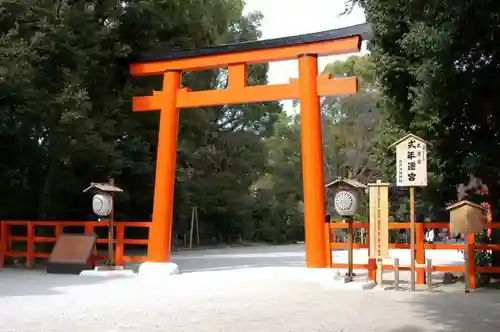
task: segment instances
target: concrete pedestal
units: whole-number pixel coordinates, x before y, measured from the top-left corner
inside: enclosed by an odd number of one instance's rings
[[[118,277],[133,276],[137,275],[132,271],[130,270],[126,270],[120,267],[102,267],[98,266],[93,270],[85,270],[80,273],[80,276],[103,277]]]
[[[178,274],[180,273],[179,269],[177,264],[170,262],[162,263],[164,262],[146,262],[141,264],[139,268],[139,275],[144,276],[168,276]]]

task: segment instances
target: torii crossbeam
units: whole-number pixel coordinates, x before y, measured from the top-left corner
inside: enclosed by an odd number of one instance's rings
[[[188,50],[143,57],[130,66],[131,75],[136,76],[163,75],[163,87],[161,91],[154,91],[152,96],[133,97],[133,111],[160,111],[160,119],[152,225],[150,229],[147,262],[168,263],[170,259],[178,128],[179,109],[229,104],[237,104],[288,99],[300,99],[302,160],[306,254],[306,266],[320,268],[327,267],[327,250],[324,231],[325,207],[323,165],[323,151],[319,96],[352,94],[357,92],[357,77],[333,78],[329,75],[318,75],[318,57],[358,52],[363,38],[370,31],[368,25],[364,24],[345,28],[298,36],[277,39],[218,46],[195,50]],[[298,59],[299,78],[290,80],[288,84],[257,86],[247,86],[247,65],[252,64]],[[228,87],[221,90],[194,91],[181,87],[181,72],[186,71],[194,71],[228,67]]]

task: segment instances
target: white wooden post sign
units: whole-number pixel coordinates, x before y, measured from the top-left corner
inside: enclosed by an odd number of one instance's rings
[[[400,187],[409,187],[410,195],[410,208],[411,238],[410,243],[411,249],[411,290],[415,292],[415,237],[416,239],[415,230],[415,187],[423,187],[427,186],[427,142],[415,135],[409,134],[396,142],[391,146],[396,146],[396,184]]]
[[[423,187],[427,186],[427,142],[415,135],[409,134],[393,144],[396,148],[396,164],[397,170],[396,174],[397,179],[396,180],[397,186],[404,187]]]

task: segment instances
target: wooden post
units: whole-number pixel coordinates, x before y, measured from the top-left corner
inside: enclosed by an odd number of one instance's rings
[[[370,281],[376,281],[376,275],[377,267],[377,263],[375,258],[369,258],[368,261],[368,277]]]
[[[318,62],[317,55],[313,54],[304,54],[299,57],[300,114],[301,116],[301,144],[304,202],[304,215],[306,258],[306,266],[312,268],[323,268],[327,267],[326,251],[324,237],[324,226],[321,224],[325,217],[325,203],[323,165],[323,155],[322,132],[321,118],[318,88]]]
[[[353,223],[352,219],[348,219],[347,221],[348,225],[348,270],[346,276],[346,282],[350,282],[353,281],[353,275],[354,277],[353,270],[353,227],[352,223]]]
[[[328,215],[325,218],[325,244],[326,250],[327,268],[331,268],[332,264],[332,257],[331,240],[331,236],[330,219]]]
[[[6,252],[8,251],[8,239],[10,230],[8,225],[4,222],[0,222],[0,269],[4,267],[5,261]]]
[[[181,71],[168,71],[164,73],[161,106],[158,145],[156,167],[154,200],[152,224],[150,230],[147,258],[149,262],[169,262],[170,258],[173,209],[175,177],[177,150],[177,143],[179,114],[177,106],[177,93],[180,87],[181,77]]]
[[[108,227],[108,266],[111,267],[115,265],[114,244],[114,218],[115,214],[114,209],[114,202],[115,198],[113,193],[111,193],[110,192],[112,208],[111,206],[111,212],[109,216]],[[114,179],[110,178],[112,179],[109,179],[109,183],[110,185],[114,185]]]
[[[118,266],[123,266],[124,264],[124,259],[123,261],[125,247],[124,246],[125,232],[125,228],[123,224],[116,224],[116,238],[115,242],[116,246],[115,255],[115,264]]]
[[[411,291],[415,292],[415,188],[410,186],[410,235],[411,233],[410,240],[411,260],[410,264],[411,268],[410,275],[411,273]]]
[[[31,268],[33,264],[34,258],[34,223],[30,221],[26,223],[27,231],[27,239],[26,244],[27,248],[26,249],[27,253],[26,258],[26,267]]]
[[[200,244],[200,236],[199,221],[198,212],[198,208],[199,207],[195,206],[195,225],[196,229],[197,243],[198,247]]]
[[[114,226],[112,221],[111,218],[108,222],[108,263],[107,265],[111,267],[112,266],[114,265],[114,253],[113,242],[114,232],[113,230]]]
[[[199,246],[200,244],[199,225],[198,217],[197,208],[195,205],[193,208],[192,206],[192,215],[190,228],[189,247],[190,248],[192,248],[193,238],[195,229],[196,229],[197,243]]]
[[[195,213],[194,207],[192,207],[191,220],[190,227],[189,244],[189,248],[192,248],[193,236],[194,231]]]
[[[464,264],[464,279],[465,293],[469,293],[470,289],[469,280],[470,282],[469,275],[469,268],[470,264],[469,257],[469,247],[467,241],[468,235],[466,232],[464,235]]]
[[[396,291],[399,291],[399,284],[400,280],[399,267],[399,258],[394,258],[394,286]]]
[[[465,293],[469,293],[470,289],[474,289],[476,286],[476,280],[475,276],[476,272],[475,263],[475,233],[464,233],[464,259],[465,263],[464,270]]]
[[[426,276],[427,281],[428,291],[431,292],[432,292],[432,261],[431,259],[427,259],[426,262],[426,268],[427,278]]]
[[[475,251],[475,233],[470,232],[467,236],[466,238],[467,248],[468,260],[469,264],[468,268],[469,280],[469,285],[470,289],[475,289],[476,287],[476,272]]]
[[[353,276],[353,246],[354,242],[353,225],[353,220],[349,219],[351,220],[346,221],[348,222],[348,250],[349,266],[349,270],[348,272],[351,277]]]
[[[62,232],[62,226],[59,224],[58,223],[55,227],[55,236],[56,242]],[[87,226],[85,224],[84,229],[85,234],[88,234],[87,230]]]
[[[415,234],[416,242],[415,246],[416,258],[416,264],[419,266],[423,266],[425,263],[425,225],[422,223],[415,223]],[[425,284],[425,268],[421,267],[416,267],[416,284]]]
[[[93,234],[94,232],[94,225],[92,224],[85,223],[84,228],[84,233],[88,235]],[[60,225],[56,226],[56,235],[59,236],[62,231],[63,233],[63,226],[58,226]]]
[[[377,272],[376,283],[378,286],[383,288],[383,258],[381,257],[377,257]]]

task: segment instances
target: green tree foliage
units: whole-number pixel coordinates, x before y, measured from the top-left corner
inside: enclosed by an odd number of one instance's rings
[[[327,177],[332,180],[339,176],[347,176],[364,181],[373,178],[375,170],[372,153],[378,138],[384,116],[378,108],[379,93],[375,87],[374,68],[369,56],[352,56],[344,61],[336,61],[326,66],[323,73],[329,73],[335,77],[350,76],[356,76],[359,80],[359,92],[353,95],[337,97],[325,97],[322,102],[323,124]]]
[[[91,181],[103,181],[112,176],[126,192],[118,197],[118,219],[149,220],[151,213],[158,124],[158,114],[132,114],[130,101],[133,95],[148,94],[160,83],[159,79],[131,80],[128,70],[129,61],[140,54],[161,50],[202,47],[217,44],[259,39],[260,13],[242,14],[243,2],[238,0],[190,1],[152,0],[130,1],[54,1],[2,0],[0,4],[0,149],[2,156],[0,167],[0,183],[5,194],[4,204],[0,207],[0,219],[68,219],[73,220],[93,218],[89,210],[89,198],[80,192]],[[176,191],[176,215],[180,221],[176,225],[186,223],[192,204],[200,207],[201,224],[224,240],[241,233],[246,221],[252,218],[252,198],[248,188],[261,174],[266,161],[266,153],[262,138],[271,133],[276,117],[282,110],[278,103],[184,110],[181,117],[178,180]],[[225,73],[220,70],[184,74],[184,84],[198,90],[215,88],[225,84]],[[249,80],[251,84],[266,84],[267,65],[250,67]]]
[[[496,154],[500,147],[499,125],[500,121],[496,111],[500,96],[497,92],[500,86],[500,67],[498,26],[500,22],[500,3],[494,0],[478,1],[410,1],[355,0],[348,3],[360,5],[366,13],[367,21],[372,24],[375,37],[370,46],[376,71],[384,97],[384,106],[387,110],[395,130],[415,133],[431,143],[429,166],[431,183],[424,193],[426,199],[444,207],[449,202],[457,199],[456,186],[461,183],[468,184],[470,175],[480,179],[488,188],[488,199],[494,206],[493,220],[498,220],[500,187],[498,179],[500,172],[500,161]],[[496,234],[496,243],[500,238],[500,234]],[[500,256],[495,263],[500,265]]]
[[[414,132],[431,143],[430,170],[439,186],[432,186],[435,199],[444,203],[457,198],[455,187],[458,183],[468,183],[469,173],[484,181],[491,190],[490,197],[497,202],[499,189],[498,178],[500,163],[493,153],[500,147],[498,136],[498,122],[493,106],[498,103],[498,95],[493,92],[499,84],[497,51],[498,45],[495,27],[500,21],[497,14],[500,8],[498,2],[492,1],[475,2],[471,1],[454,2],[396,1],[361,0],[355,2],[361,5],[374,29],[375,38],[370,45],[381,89],[385,97],[385,106],[395,124],[400,130]],[[472,19],[475,23],[472,30],[468,24]]]
[[[89,206],[89,197],[80,192],[91,181],[105,181],[111,177],[126,191],[117,197],[117,216],[119,220],[149,220],[151,216],[158,129],[158,114],[154,112],[135,114],[131,111],[131,96],[149,94],[161,85],[161,78],[130,78],[128,64],[138,55],[155,51],[170,51],[180,48],[196,48],[217,44],[257,40],[260,36],[261,13],[242,14],[244,4],[242,0],[143,0],[139,1],[93,0],[0,0],[0,182],[4,195],[0,209],[0,219],[61,220],[94,219]],[[286,116],[278,102],[200,108],[181,111],[175,204],[174,233],[180,238],[188,230],[192,207],[198,206],[202,238],[206,241],[229,241],[242,239],[282,242],[303,239],[303,225],[300,141],[300,117]],[[372,155],[384,118],[377,106],[379,93],[374,86],[374,67],[366,57],[355,57],[330,65],[326,71],[336,75],[358,75],[363,88],[359,95],[323,99],[322,104],[326,181],[347,173],[365,181],[381,173]],[[227,71],[220,69],[183,74],[183,84],[194,90],[222,88],[227,84]],[[256,65],[249,68],[249,85],[267,84],[267,65]]]
[[[369,58],[353,56],[343,61],[337,61],[326,66],[324,72],[337,76],[359,76],[361,81],[360,92],[355,95],[323,98],[321,106],[322,115],[324,155],[324,171],[326,184],[341,176],[355,178],[361,181],[366,182],[379,178],[383,174],[378,168],[377,159],[374,155],[377,150],[378,138],[384,129],[384,115],[378,108],[379,93],[374,87],[374,68]],[[275,133],[267,140],[269,151],[269,162],[268,175],[257,184],[259,197],[263,197],[262,202],[269,206],[268,211],[273,211],[276,215],[266,219],[271,219],[280,224],[283,230],[281,234],[297,234],[302,228],[302,187],[300,145],[300,116],[290,117],[282,116],[275,129]],[[335,214],[332,201],[333,193],[327,191],[328,213]],[[366,215],[366,206],[359,213]]]

